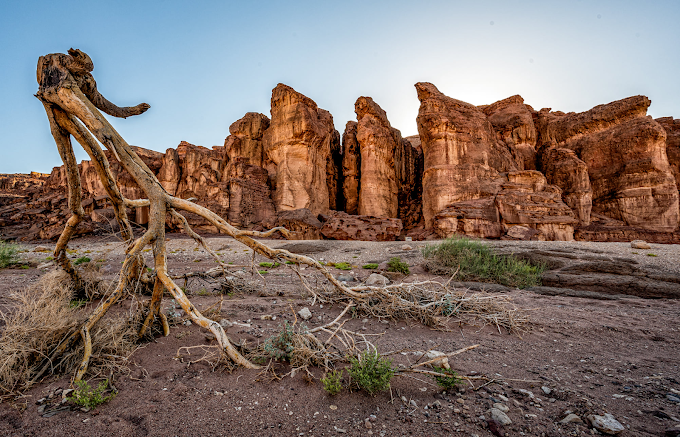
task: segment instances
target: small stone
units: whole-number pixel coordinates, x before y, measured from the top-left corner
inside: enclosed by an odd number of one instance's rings
[[[372,429],[373,426],[369,419],[365,419],[364,423],[364,427],[368,429]]]
[[[259,318],[262,320],[273,320],[274,315],[264,315]]]
[[[459,398],[455,401],[461,404],[464,404],[465,400],[461,398]]]
[[[337,410],[338,407],[335,405],[331,405],[328,407],[332,410]]]
[[[45,404],[40,406],[39,406],[37,410],[38,414],[42,414],[44,411],[47,405]]]
[[[401,246],[401,250],[402,250],[406,251],[414,249],[411,247],[413,246],[407,245],[409,244],[405,244]]]
[[[390,282],[388,278],[384,276],[377,273],[373,273],[366,279],[365,284],[369,286],[382,286],[386,285]]]
[[[402,396],[401,399],[403,403],[408,403],[408,401],[406,397],[404,396]]]
[[[635,240],[631,242],[631,247],[635,249],[651,249],[651,247],[646,241],[642,240]]]
[[[499,403],[495,403],[494,405],[493,403],[493,408],[495,408],[505,413],[506,413],[509,411],[509,407],[506,406],[506,405]]]
[[[605,413],[604,416],[594,415],[590,415],[586,417],[590,422],[593,427],[599,431],[603,433],[613,435],[618,434],[625,430],[622,424],[615,419],[614,416],[608,413]]]
[[[309,308],[305,307],[298,311],[298,315],[304,320],[309,320],[312,316],[312,314]]]
[[[62,392],[62,398],[66,398],[68,395],[74,391],[74,389],[67,389]]]
[[[501,394],[498,394],[497,396],[500,400],[504,402],[508,402],[510,400],[507,397]]]
[[[531,399],[534,399],[535,396],[534,395],[531,391],[523,389],[519,389],[518,391],[526,395]]]
[[[511,419],[502,411],[496,408],[491,408],[488,412],[491,418],[491,419],[496,421],[500,424],[504,426],[508,425],[512,423]]]
[[[183,325],[188,326],[192,325],[192,322],[189,320],[185,320],[183,323]]]
[[[374,415],[370,415],[369,418],[369,419],[371,422],[375,422],[377,419],[378,418]]]
[[[207,341],[211,341],[216,339],[215,335],[208,333],[206,335],[205,333],[205,338]]]
[[[667,394],[666,397],[669,401],[677,403],[680,403],[680,396],[675,395],[671,394]]]
[[[547,395],[550,395],[552,391],[549,387],[545,386],[542,386],[541,388],[543,392]]]
[[[52,261],[44,263],[43,263],[37,266],[37,269],[44,269],[50,267],[54,265],[54,262]]]
[[[416,402],[414,401],[416,400],[411,399],[413,400],[410,400],[409,404],[414,407],[416,408],[418,407]]]
[[[563,424],[572,423],[583,423],[583,422],[580,417],[575,414],[571,413],[564,418],[559,422]]]
[[[38,245],[40,246],[36,246],[33,250],[33,252],[52,252],[52,249],[49,248],[44,246]]]
[[[351,282],[355,280],[353,276],[349,275],[338,275],[336,278],[337,280],[347,282]]]

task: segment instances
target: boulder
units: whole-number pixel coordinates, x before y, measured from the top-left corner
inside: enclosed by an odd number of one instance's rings
[[[440,238],[448,238],[456,234],[461,234],[479,238],[499,238],[501,235],[501,225],[497,207],[494,201],[494,197],[486,197],[480,199],[458,202],[454,203],[436,214],[433,220],[433,229]]]
[[[572,150],[586,164],[592,191],[592,211],[623,221],[626,225],[665,232],[673,232],[678,226],[680,216],[678,190],[666,153],[666,130],[645,114],[651,102],[646,96],[634,96],[597,107],[585,112],[565,114],[544,109],[537,114],[538,145],[539,155],[545,155],[550,149],[563,148]]]
[[[266,157],[270,160],[274,167],[270,174],[273,180],[274,189],[273,198],[277,211],[294,210],[305,208],[309,210],[315,215],[328,212],[331,198],[337,198],[337,194],[329,193],[329,185],[338,187],[335,177],[328,178],[328,161],[334,159],[333,151],[339,150],[339,135],[334,128],[332,116],[329,112],[319,108],[313,100],[285,85],[280,84],[272,91],[271,108],[271,123],[262,138]]]
[[[562,201],[560,189],[553,185],[548,185],[545,177],[539,171],[527,170],[526,171],[508,172],[507,177],[509,182],[502,184],[501,190],[494,200],[500,216],[502,226],[506,230],[516,225],[523,225],[534,229],[539,232],[537,239],[542,240],[573,241],[574,227],[577,222],[571,209]]]
[[[305,208],[302,208],[297,210],[286,210],[278,212],[277,221],[277,226],[282,226],[296,235],[294,239],[303,240],[316,240],[321,239],[321,229],[323,225],[311,211]]]
[[[339,240],[389,241],[395,241],[399,236],[403,228],[401,220],[394,218],[383,218],[359,215],[352,215],[339,211],[330,211],[324,218],[324,222],[320,232],[325,238]]]

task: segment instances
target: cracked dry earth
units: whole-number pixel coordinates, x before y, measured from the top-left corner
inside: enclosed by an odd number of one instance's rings
[[[74,408],[49,407],[40,411],[35,401],[51,394],[56,405],[61,398],[58,389],[69,388],[69,376],[49,378],[18,399],[0,404],[0,435],[15,436],[150,436],[344,436],[481,436],[501,435],[486,424],[492,405],[501,403],[512,423],[500,428],[506,436],[576,436],[598,434],[584,423],[559,423],[571,412],[584,421],[587,415],[610,413],[626,428],[620,436],[661,436],[680,420],[680,340],[678,320],[680,300],[625,297],[609,300],[560,295],[552,296],[514,289],[506,293],[515,305],[530,312],[531,330],[520,337],[493,328],[453,323],[449,332],[433,330],[411,322],[353,318],[345,326],[368,333],[384,333],[375,343],[381,351],[433,348],[447,353],[476,343],[481,346],[450,359],[452,368],[462,375],[487,377],[493,381],[483,387],[483,381],[473,380],[447,393],[425,378],[394,377],[390,391],[372,396],[357,392],[328,396],[319,382],[322,372],[314,369],[315,380],[308,382],[300,373],[274,382],[255,371],[238,369],[230,373],[214,369],[205,361],[189,364],[203,355],[198,348],[181,351],[181,359],[176,358],[180,347],[215,344],[197,325],[175,324],[169,336],[141,346],[129,358],[128,371],[113,375],[119,393],[113,400],[87,413]],[[242,324],[228,328],[230,339],[254,344],[275,333],[283,320],[294,321],[293,312],[308,306],[312,312],[311,327],[330,321],[340,313],[341,306],[311,305],[311,298],[292,271],[281,265],[260,277],[248,268],[232,267],[261,285],[256,293],[224,296],[221,316]],[[384,243],[327,241],[294,243],[272,240],[273,247],[285,246],[318,259],[362,265],[399,256],[411,265],[412,275],[397,280],[436,279],[421,268],[420,242],[412,242],[413,250],[402,250],[403,242]],[[208,255],[183,236],[169,237],[169,266],[175,274],[213,267]],[[122,261],[122,248],[117,242],[91,238],[73,241],[73,258],[84,254],[105,261],[100,272],[112,280]],[[35,281],[52,267],[0,270],[0,309],[7,311],[5,295]],[[215,237],[208,240],[225,261],[249,266],[253,253],[230,238]],[[209,282],[189,281],[187,290],[199,309],[205,309],[220,299]],[[333,269],[333,273],[364,279],[371,273],[356,266],[350,273]],[[658,258],[677,256],[678,246],[658,246]],[[394,364],[405,364],[416,359],[410,354],[395,354]],[[323,280],[308,268],[303,272],[313,287]],[[49,254],[29,252],[22,255],[40,263]],[[619,256],[624,246],[600,244],[598,250],[612,249]],[[167,312],[172,303],[167,297],[162,305]],[[282,365],[279,374],[289,371]]]

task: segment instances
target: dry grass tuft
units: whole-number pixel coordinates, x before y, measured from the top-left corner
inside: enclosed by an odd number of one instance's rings
[[[56,270],[45,275],[35,284],[22,291],[13,293],[10,297],[12,310],[8,313],[0,313],[5,326],[0,333],[0,397],[17,393],[28,388],[36,371],[35,367],[71,332],[77,329],[86,318],[90,310],[73,304],[73,293],[68,275],[64,271]],[[95,373],[114,365],[115,358],[125,357],[133,350],[136,339],[136,333],[129,322],[123,317],[109,317],[97,325],[91,334],[93,351],[89,372]],[[52,363],[52,374],[61,374],[74,372],[82,357],[82,349],[77,347],[62,356],[59,362]]]

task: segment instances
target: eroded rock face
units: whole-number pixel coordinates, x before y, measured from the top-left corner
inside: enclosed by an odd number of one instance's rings
[[[548,185],[546,179],[540,172],[528,170],[524,171],[511,172],[507,174],[508,181],[502,185],[502,189],[494,199],[501,219],[501,223],[505,232],[514,226],[523,226],[532,228],[540,233],[531,239],[554,241],[572,241],[574,237],[574,227],[577,223],[572,210],[562,201],[561,190],[553,185]]]
[[[675,178],[678,189],[680,189],[680,119],[673,119],[673,117],[663,117],[655,120],[665,129],[667,137],[666,140],[666,154],[673,174]]]
[[[277,226],[281,226],[294,233],[295,239],[306,240],[314,240],[321,239],[321,233],[322,224],[318,219],[311,211],[305,208],[295,210],[286,210],[278,212]]]
[[[333,151],[339,150],[339,134],[335,131],[331,114],[317,107],[316,103],[306,96],[283,84],[279,84],[272,92],[271,125],[264,133],[263,142],[266,156],[275,166],[273,178],[275,180],[274,201],[277,211],[306,208],[315,214],[328,212],[331,198],[337,198],[337,194],[329,193],[329,185],[337,187],[337,179],[328,178],[328,161],[333,159]]]
[[[326,238],[341,240],[393,241],[397,239],[403,228],[401,220],[394,218],[382,218],[359,215],[352,215],[339,211],[330,211],[328,214],[323,216],[324,221],[321,230],[321,234]]]
[[[574,211],[581,226],[586,226],[590,224],[591,211],[592,207],[592,190],[588,173],[588,168],[586,164],[578,158],[575,152],[569,149],[561,148],[552,148],[543,153],[542,158],[542,167],[548,182],[561,188],[563,201]]]
[[[358,213],[359,195],[361,185],[361,156],[360,147],[357,138],[357,122],[349,121],[346,125],[345,130],[342,137],[343,153],[342,169],[343,173],[343,192],[345,203],[345,212],[356,215]]]
[[[510,150],[518,170],[536,170],[536,146],[537,134],[532,117],[533,108],[525,104],[522,96],[516,95],[481,108],[488,117],[497,135],[498,140]]]
[[[421,104],[417,120],[424,158],[423,187],[423,214],[426,228],[432,228],[434,216],[450,205],[459,202],[493,196],[499,191],[500,181],[499,171],[517,170],[510,152],[497,144],[496,135],[491,124],[483,112],[475,106],[446,96],[430,83],[417,83],[416,87]]]
[[[678,191],[666,153],[666,131],[656,122],[645,115],[651,101],[643,96],[635,96],[604,105],[600,105],[586,112],[565,114],[550,112],[547,108],[539,112],[537,122],[539,154],[546,154],[549,149],[562,148],[573,150],[579,159],[586,164],[592,190],[592,211],[623,221],[627,225],[667,232],[672,232],[677,228],[680,217],[678,206]]]

